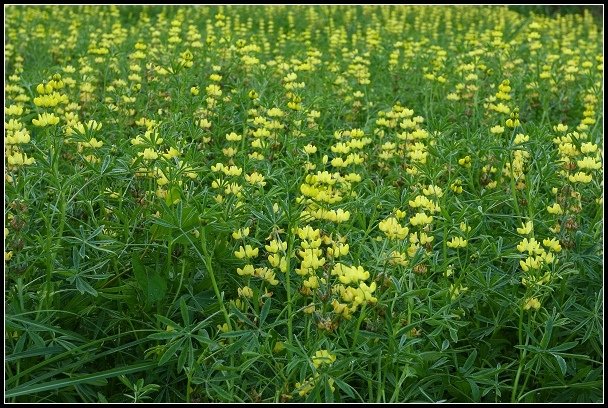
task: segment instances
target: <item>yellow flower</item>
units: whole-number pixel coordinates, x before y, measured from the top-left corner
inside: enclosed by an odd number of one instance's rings
[[[588,142],[586,142],[581,144],[581,153],[585,154],[590,153],[596,152],[598,148],[599,147],[595,144]]]
[[[225,137],[227,141],[235,141],[237,142],[242,140],[242,135],[240,135],[234,132],[232,132],[228,134],[227,133]]]
[[[55,125],[60,122],[59,121],[59,117],[55,116],[53,113],[49,114],[45,112],[46,113],[40,114],[39,113],[38,118],[36,118],[32,119],[32,124],[33,124],[38,127],[45,127],[51,125]]]
[[[386,236],[390,239],[405,239],[405,238],[409,232],[409,229],[399,224],[395,217],[389,217],[379,223],[379,227],[380,231],[384,232]]]
[[[7,162],[9,166],[13,166],[16,167],[26,165],[30,165],[36,162],[34,158],[29,158],[26,153],[18,152],[20,151],[16,151],[11,154],[7,155]]]
[[[450,186],[450,189],[457,194],[459,194],[463,192],[462,182],[460,179],[456,179]]]
[[[252,298],[253,296],[253,291],[250,287],[246,286],[242,288],[238,288],[238,296],[241,297]]]
[[[516,135],[514,140],[514,144],[521,144],[529,141],[529,136],[520,133]]]
[[[535,269],[534,270],[538,269],[542,266],[544,259],[542,256],[537,256],[535,257],[529,257],[524,261],[525,260],[520,260],[520,265],[525,272],[527,272],[531,269]]]
[[[568,130],[568,125],[565,125],[561,123],[553,127],[554,131],[564,133]]]
[[[275,273],[271,270],[265,267],[263,268],[256,268],[255,271],[255,276],[256,276],[263,279],[269,283],[271,285],[276,285],[280,282],[276,279],[276,277]]]
[[[141,152],[138,154],[141,156],[146,160],[156,160],[154,159],[158,158],[158,153],[151,148],[146,148],[143,153]]]
[[[239,250],[234,252],[235,256],[240,259],[242,259],[246,257],[249,258],[254,258],[258,256],[259,250],[258,248],[253,249],[251,245],[247,244],[244,248],[242,245],[239,248]]]
[[[551,214],[562,215],[563,213],[563,211],[561,207],[558,203],[554,203],[552,206],[548,206],[547,209],[547,211]]]
[[[245,178],[247,182],[253,185],[265,186],[266,184],[264,176],[259,173],[255,172],[253,172],[253,173],[249,175],[245,174]]]
[[[505,130],[505,128],[503,126],[497,125],[490,128],[490,132],[493,134],[502,134]]]
[[[527,253],[532,254],[536,253],[539,254],[543,254],[544,252],[540,246],[540,243],[533,238],[532,237],[529,241],[528,238],[524,238],[517,246],[518,251],[523,253],[524,252],[529,252]]]
[[[237,274],[241,276],[252,276],[255,274],[255,270],[253,266],[254,265],[248,264],[241,269],[242,268],[237,268]]]
[[[441,188],[437,186],[433,185],[429,185],[428,188],[424,188],[423,190],[423,194],[427,196],[437,196],[435,197],[440,198],[443,196],[443,192]]]
[[[581,169],[587,169],[596,170],[601,169],[602,165],[599,161],[596,161],[596,159],[592,157],[585,157],[581,160],[577,160],[577,166]]]
[[[540,308],[541,304],[539,300],[537,298],[533,297],[526,300],[523,307],[524,310],[537,310]]]
[[[165,153],[163,153],[163,157],[168,160],[169,160],[174,157],[178,157],[180,154],[180,152],[176,149],[174,147],[170,147],[168,151]]]
[[[451,284],[449,290],[451,297],[452,300],[456,299],[459,295],[467,291],[468,291],[468,287],[466,287],[460,284]]]
[[[303,309],[304,313],[309,314],[311,314],[315,312],[315,304],[313,303],[311,303]]]
[[[433,217],[427,215],[423,212],[421,212],[416,214],[412,217],[410,219],[410,224],[413,226],[424,225],[429,224],[433,221]]]
[[[21,105],[12,105],[5,107],[5,114],[8,116],[20,116],[23,112],[23,106]]]
[[[308,154],[313,154],[317,152],[317,147],[309,143],[308,145],[304,146],[304,151]]]
[[[229,332],[229,327],[227,323],[222,324],[224,325],[217,325],[218,330],[224,333]]]
[[[577,173],[568,177],[569,181],[574,183],[577,182],[588,183],[592,181],[592,176],[583,172],[577,172]]]
[[[468,155],[458,160],[459,165],[461,165],[467,168],[470,168],[471,166],[471,159]]]
[[[468,241],[460,237],[452,237],[451,241],[447,241],[447,246],[451,248],[463,248],[467,246]]]
[[[235,231],[232,233],[232,237],[235,239],[240,239],[248,236],[250,231],[249,227],[244,227],[246,228],[240,228],[239,230]]]
[[[322,365],[329,365],[333,363],[336,359],[336,356],[331,354],[328,350],[320,350],[315,353],[315,355],[312,359],[315,368],[319,368]]]
[[[461,222],[459,227],[462,232],[466,233],[471,231],[471,227],[466,224],[466,222]]]
[[[546,239],[543,240],[543,245],[551,250],[551,251],[556,252],[560,252],[561,250],[561,246],[559,242],[554,238],[550,239],[552,240]]]
[[[533,228],[533,222],[531,221],[527,221],[526,223],[522,223],[522,227],[516,229],[518,234],[525,235],[529,234],[532,232]]]
[[[206,92],[209,97],[218,97],[222,95],[222,92],[220,86],[213,84],[211,84],[206,87]]]

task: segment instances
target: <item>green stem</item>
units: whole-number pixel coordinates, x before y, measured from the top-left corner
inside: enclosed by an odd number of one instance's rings
[[[172,238],[170,235],[169,237],[168,243],[167,250],[166,269],[167,279],[169,278],[171,265],[172,255]]]
[[[184,259],[182,263],[182,268],[180,276],[180,279],[177,290],[172,301],[172,304],[175,304],[177,298],[181,290],[185,273],[186,266],[186,262]]]
[[[512,391],[511,400],[512,403],[516,401],[517,390],[520,376],[524,365],[525,357],[526,359],[527,350],[523,349],[520,355],[520,360],[513,387]],[[523,307],[520,310],[520,315],[518,329],[518,343],[521,345],[523,342],[523,316],[524,312]]]
[[[287,241],[288,247],[286,253],[286,281],[287,303],[287,314],[288,312],[287,321],[288,337],[288,341],[291,347],[293,344],[293,324],[292,301],[291,293],[290,270],[291,258],[293,250],[292,250],[294,239],[290,226],[288,229],[288,236]],[[291,357],[291,351],[292,350],[288,349],[287,353],[289,361]]]
[[[191,368],[187,376],[186,395],[186,403],[190,403],[191,401],[191,372],[194,370],[192,369]]]
[[[210,275],[211,280],[215,295],[217,299],[219,307],[222,312],[229,331],[232,331],[232,328],[228,313],[223,302],[223,299],[220,293],[216,278],[213,269],[212,262],[212,258],[207,248],[206,233],[203,226],[200,236],[201,236],[201,245],[203,253],[203,261]]]
[[[365,315],[366,304],[363,304],[362,308],[361,309],[359,319],[358,319],[353,337],[352,348],[353,350],[356,346],[356,343],[362,321],[364,319]]]
[[[412,313],[414,306],[414,300],[411,296],[408,296],[408,306],[407,323],[408,325],[412,323],[411,318],[412,320]],[[413,290],[413,269],[409,267],[408,292],[410,295]]]
[[[521,217],[521,213],[518,202],[516,188],[515,184],[512,160],[510,162],[510,181],[511,193],[514,205],[515,210],[518,217]]]

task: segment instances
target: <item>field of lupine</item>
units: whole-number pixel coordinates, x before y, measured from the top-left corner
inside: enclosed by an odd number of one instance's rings
[[[9,6],[5,8],[5,399],[10,402],[559,402],[597,402],[603,399],[603,181],[603,29],[589,12],[561,15],[520,14],[505,7],[407,6]]]

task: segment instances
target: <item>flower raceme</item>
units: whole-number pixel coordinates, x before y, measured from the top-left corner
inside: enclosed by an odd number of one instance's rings
[[[398,239],[402,240],[406,238],[409,232],[408,228],[403,226],[399,223],[395,217],[391,216],[392,217],[387,218],[379,223],[379,227],[380,231],[384,232],[388,239]]]
[[[516,229],[518,233],[519,234],[523,235],[527,235],[531,233],[533,230],[533,222],[531,221],[527,221],[526,223],[522,223],[522,227]]]
[[[467,246],[468,241],[464,239],[461,237],[452,237],[452,239],[451,240],[447,242],[447,246],[451,248],[463,248]]]
[[[32,119],[32,124],[33,124],[38,127],[44,127],[58,124],[60,119],[52,113],[49,113],[51,114],[44,112],[46,113],[39,114],[37,118]]]
[[[242,259],[246,257],[249,258],[253,258],[257,257],[259,252],[259,248],[252,248],[252,246],[248,244],[243,247],[242,244],[239,248],[239,250],[234,252],[234,254],[238,259]]]

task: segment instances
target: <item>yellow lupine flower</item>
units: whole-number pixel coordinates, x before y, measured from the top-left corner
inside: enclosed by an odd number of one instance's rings
[[[560,252],[561,250],[561,246],[559,242],[554,238],[550,239],[544,239],[543,241],[543,245],[551,250],[551,251],[556,252]]]
[[[317,147],[309,143],[308,145],[304,146],[304,151],[308,154],[313,154],[317,152]]]
[[[526,235],[531,233],[533,229],[533,222],[531,221],[527,221],[526,223],[522,223],[522,227],[516,229],[517,233],[522,235]]]
[[[540,243],[533,238],[532,237],[529,241],[528,238],[524,238],[517,246],[518,251],[521,252],[528,252],[529,254],[533,254],[535,253],[540,254],[544,253],[544,252],[540,246]]]
[[[493,134],[500,134],[504,133],[505,129],[503,126],[497,125],[490,128],[490,132]]]
[[[588,183],[592,181],[592,176],[583,172],[578,172],[573,175],[568,176],[569,181],[574,183],[577,182]]]
[[[241,269],[242,268],[237,268],[237,274],[241,276],[252,276],[255,274],[255,270],[253,266],[254,265],[248,264]]]
[[[541,304],[539,300],[537,298],[533,297],[526,300],[523,307],[524,310],[537,310],[540,308]]]
[[[463,248],[467,246],[468,241],[460,237],[452,237],[452,239],[451,240],[447,242],[447,246],[451,248]]]
[[[414,216],[410,218],[410,224],[414,226],[430,224],[433,220],[433,217],[428,215],[423,212],[421,212],[414,215]]]
[[[249,258],[253,258],[257,257],[259,252],[259,248],[252,248],[252,246],[248,244],[244,247],[241,245],[239,248],[239,250],[234,252],[235,256],[240,259],[242,259],[246,257]]]
[[[139,153],[139,155],[143,157],[146,160],[154,160],[158,158],[158,154],[154,149],[150,148],[147,148],[143,150],[145,151]]]
[[[594,158],[592,157],[585,157],[581,160],[577,160],[577,166],[581,169],[585,169],[598,170],[602,168],[602,164]]]
[[[563,213],[563,211],[561,207],[558,203],[554,203],[552,206],[548,206],[547,209],[547,211],[551,214],[562,215]]]
[[[241,297],[252,298],[253,296],[253,291],[250,287],[246,286],[242,288],[238,288],[237,293],[238,291],[238,296]]]
[[[315,355],[312,359],[315,368],[319,368],[322,365],[329,365],[336,361],[336,356],[332,354],[327,350],[320,350],[315,353]]]
[[[37,118],[32,119],[32,124],[38,127],[45,127],[51,125],[55,125],[59,123],[59,117],[55,116],[53,113],[49,114],[45,112],[46,113],[39,114]]]
[[[249,227],[244,227],[246,228],[241,228],[236,231],[232,232],[232,236],[236,241],[236,239],[240,239],[248,236],[250,231]]]
[[[459,165],[461,165],[467,168],[470,168],[471,166],[471,159],[468,155],[458,160]]]

